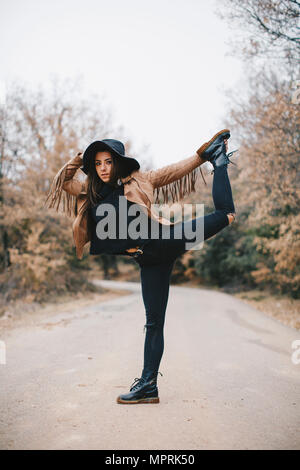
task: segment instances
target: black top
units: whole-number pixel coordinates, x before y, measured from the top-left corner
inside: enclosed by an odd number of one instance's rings
[[[95,223],[93,229],[90,247],[90,254],[94,255],[103,253],[112,254],[129,254],[125,250],[147,242],[151,237],[151,219],[144,213],[142,209],[136,211],[136,215],[128,215],[129,208],[133,205],[140,207],[138,204],[128,200],[124,195],[124,183],[116,188],[105,182],[100,191],[101,202],[90,208],[91,216]],[[158,231],[161,238],[162,226],[159,222],[152,221]],[[113,208],[100,207],[104,204],[111,204]],[[98,206],[103,215],[96,215]],[[121,222],[123,233],[120,234],[120,222]],[[138,238],[134,239],[132,235],[133,231]],[[123,228],[123,223],[127,218],[127,224]],[[136,218],[138,218],[139,222],[133,222]],[[107,221],[113,221],[112,225]],[[131,223],[131,230],[129,226]]]

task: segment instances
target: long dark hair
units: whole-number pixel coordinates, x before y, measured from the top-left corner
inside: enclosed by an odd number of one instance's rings
[[[89,236],[91,239],[92,230],[94,229],[95,223],[90,214],[90,208],[100,203],[102,198],[101,195],[101,190],[106,183],[102,181],[97,173],[94,159],[95,155],[89,159],[88,165],[87,184],[87,200],[83,211],[87,211],[87,227]],[[118,184],[117,182],[119,178],[127,176],[128,172],[124,166],[121,161],[121,157],[116,156],[111,152],[107,151],[110,153],[113,163],[110,176],[110,180],[107,183],[117,189]]]

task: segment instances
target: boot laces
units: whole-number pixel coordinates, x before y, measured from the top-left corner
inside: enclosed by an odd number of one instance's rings
[[[145,379],[142,377],[138,378],[135,378],[133,383],[132,384],[130,388],[130,391],[132,391],[139,387],[139,386],[144,384],[145,382],[146,384],[146,379]],[[157,373],[161,375],[162,376],[164,375],[160,372]]]
[[[229,159],[229,156],[230,158],[233,154],[234,153],[238,151],[239,151],[239,149],[235,149],[237,150],[234,150],[230,152],[227,154],[226,155],[227,159],[228,157],[229,162],[237,166],[238,166],[237,164]]]
[[[231,163],[235,165],[235,166],[239,166],[236,163],[231,160],[230,160],[229,156],[230,158],[233,154],[234,153],[238,151],[239,151],[239,149],[235,149],[237,150],[234,150],[225,155],[226,157],[227,162],[228,164]],[[211,173],[212,175],[214,172],[214,168]]]
[[[132,384],[130,388],[130,391],[134,390],[139,386],[145,382],[145,378],[144,380],[141,376],[141,378],[135,378],[133,383]]]

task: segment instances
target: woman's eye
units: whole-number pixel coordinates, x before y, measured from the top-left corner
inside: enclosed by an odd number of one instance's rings
[[[101,162],[96,162],[96,166],[100,166],[101,164]],[[110,164],[113,162],[111,161],[106,162],[109,164]]]

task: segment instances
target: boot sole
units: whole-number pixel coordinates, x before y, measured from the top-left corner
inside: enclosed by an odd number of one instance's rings
[[[122,399],[118,397],[116,401],[120,404],[131,404],[148,403],[159,403],[159,397],[148,398],[144,398],[137,400],[133,400],[129,401],[123,400]]]
[[[212,139],[204,144],[197,150],[197,154],[201,157],[202,157],[202,155],[212,142],[219,136],[224,133],[225,134],[229,134],[229,138],[230,136],[230,130],[228,129],[224,129],[220,131],[213,136]]]

